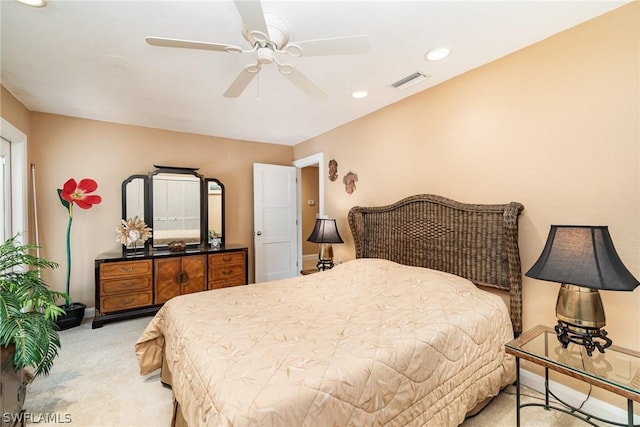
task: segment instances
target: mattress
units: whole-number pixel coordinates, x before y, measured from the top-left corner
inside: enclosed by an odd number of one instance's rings
[[[515,380],[515,360],[504,352],[504,344],[514,338],[507,308],[500,297],[479,289],[468,280],[446,273],[418,267],[409,267],[379,259],[357,259],[337,266],[332,270],[296,278],[181,296],[169,300],[152,320],[135,345],[141,374],[146,375],[160,368],[164,357],[171,374],[174,395],[189,426],[406,426],[431,425],[440,427],[460,425],[469,410]]]

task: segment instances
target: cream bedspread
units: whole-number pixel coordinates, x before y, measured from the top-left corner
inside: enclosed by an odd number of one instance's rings
[[[505,353],[503,345],[514,337],[506,306],[499,297],[478,289],[466,279],[445,273],[376,259],[359,259],[336,266],[333,270],[291,279],[187,295],[171,299],[158,312],[135,345],[141,374],[148,374],[161,367],[164,345],[175,397],[189,426],[400,426],[411,425],[456,426],[462,422],[467,411],[515,379],[515,360]]]

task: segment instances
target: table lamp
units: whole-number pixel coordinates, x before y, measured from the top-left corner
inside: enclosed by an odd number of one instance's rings
[[[323,218],[316,219],[314,228],[307,241],[320,244],[318,260],[317,266],[318,270],[322,271],[333,268],[334,264],[333,259],[333,253],[332,244],[337,243],[344,243],[338,231],[335,219]]]
[[[602,353],[612,344],[605,330],[605,314],[599,290],[631,291],[640,284],[622,263],[615,249],[607,226],[582,226],[552,225],[544,248],[538,260],[525,275],[532,278],[561,283],[556,305],[556,315],[558,319],[555,331],[564,348],[571,342],[584,346],[589,357],[596,348]]]

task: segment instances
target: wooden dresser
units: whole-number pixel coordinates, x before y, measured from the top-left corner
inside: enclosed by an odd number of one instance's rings
[[[135,260],[133,261],[121,261],[100,263],[98,270],[100,289],[100,299],[99,304],[101,311],[106,313],[147,306],[153,304],[152,275],[152,260]],[[96,301],[96,308],[98,305]]]
[[[188,249],[182,252],[154,251],[136,255],[120,252],[101,254],[95,261],[95,297],[96,313],[91,328],[98,328],[109,322],[153,314],[158,311],[161,305],[173,297],[184,294],[227,287],[244,285],[248,284],[248,248],[242,247],[226,246],[217,250],[206,248]]]
[[[240,252],[233,252],[210,254],[208,256],[208,289],[214,289],[236,286],[246,284],[246,257]]]

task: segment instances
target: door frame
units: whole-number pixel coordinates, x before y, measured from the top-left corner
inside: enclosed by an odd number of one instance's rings
[[[11,181],[12,191],[11,195],[12,209],[12,235],[22,233],[19,239],[22,243],[31,242],[38,244],[37,236],[28,236],[28,189],[27,140],[26,134],[21,131],[1,116],[0,119],[0,135],[11,142]]]
[[[302,235],[302,217],[301,194],[301,169],[310,166],[318,165],[318,172],[319,176],[318,183],[318,217],[325,217],[324,191],[324,178],[323,173],[324,157],[324,153],[320,152],[294,161],[292,166],[296,167],[297,215],[297,241],[298,245],[297,252],[297,262],[300,269],[302,269],[303,264],[302,255],[302,239],[304,238]]]

